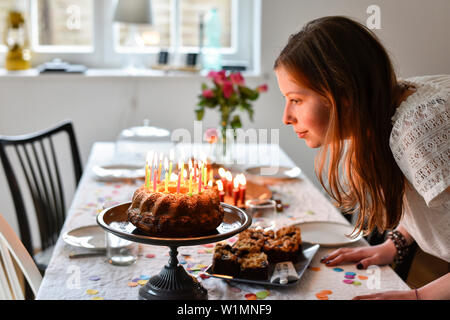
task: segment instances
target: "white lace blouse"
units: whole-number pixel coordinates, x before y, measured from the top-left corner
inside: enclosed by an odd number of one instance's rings
[[[401,81],[415,87],[416,91],[403,101],[392,118],[393,128],[390,137],[390,147],[396,161],[407,180],[404,198],[404,213],[400,223],[414,239],[422,250],[450,263],[450,193],[448,189],[450,185],[450,75],[439,75],[410,78]]]

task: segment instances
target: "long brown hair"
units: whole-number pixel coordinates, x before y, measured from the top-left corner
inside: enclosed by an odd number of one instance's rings
[[[331,107],[329,124],[323,145],[315,160],[315,171],[321,184],[343,212],[350,213],[358,213],[355,230],[369,232],[376,228],[380,231],[393,228],[398,225],[403,211],[404,177],[394,159],[389,146],[389,138],[392,127],[391,118],[395,111],[400,93],[399,87],[393,66],[385,49],[375,35],[363,25],[346,17],[334,16],[316,19],[306,24],[301,31],[290,36],[287,44],[276,60],[273,68],[284,67],[296,81],[307,86],[328,100]]]

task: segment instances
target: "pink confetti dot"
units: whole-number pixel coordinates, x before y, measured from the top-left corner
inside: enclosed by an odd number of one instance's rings
[[[145,257],[148,258],[154,258],[155,256],[155,254],[154,254],[148,253],[150,254],[146,254]]]
[[[347,284],[352,284],[353,282],[353,280],[347,279],[343,280],[343,282]]]

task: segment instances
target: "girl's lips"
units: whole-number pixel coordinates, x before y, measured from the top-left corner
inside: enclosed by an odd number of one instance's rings
[[[306,135],[308,131],[304,131],[300,132],[296,131],[297,134],[299,138],[304,138]]]

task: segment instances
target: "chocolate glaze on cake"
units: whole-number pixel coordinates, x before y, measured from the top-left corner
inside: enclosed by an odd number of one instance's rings
[[[133,196],[131,205],[128,209],[128,220],[141,231],[149,235],[171,237],[192,237],[210,234],[216,232],[216,228],[222,223],[224,212],[220,204],[218,191],[214,188],[205,189],[199,194],[194,194],[190,196],[186,194],[169,193],[150,190],[144,186],[136,190]]]

